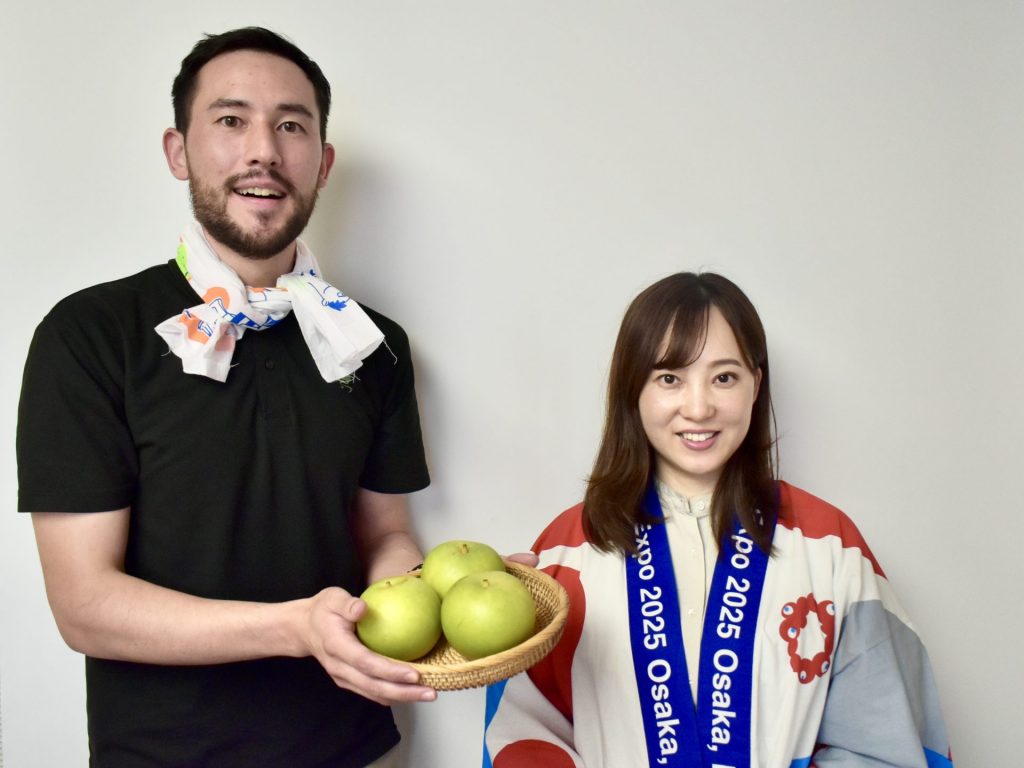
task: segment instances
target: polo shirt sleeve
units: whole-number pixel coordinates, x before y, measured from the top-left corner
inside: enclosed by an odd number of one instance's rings
[[[124,414],[124,337],[111,310],[94,297],[77,294],[59,303],[43,320],[34,334],[24,371],[18,414],[16,445],[19,488],[18,509],[24,512],[93,512],[119,509],[131,505],[135,492],[138,469],[137,455]]]
[[[408,338],[400,326],[375,313],[374,319],[385,333],[385,342],[374,354],[376,364],[385,366],[390,369],[385,379],[390,381],[376,435],[359,482],[360,486],[369,490],[384,493],[408,493],[422,489],[429,485],[429,474],[426,462],[415,390],[414,372]]]

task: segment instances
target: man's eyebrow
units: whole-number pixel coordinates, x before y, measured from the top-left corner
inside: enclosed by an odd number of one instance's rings
[[[247,108],[250,106],[249,102],[240,99],[224,98],[223,97],[217,99],[210,104],[208,108],[212,110],[226,108]]]
[[[243,109],[247,109],[251,107],[250,102],[240,99],[221,97],[212,102],[207,109],[214,110],[228,108]],[[314,119],[315,115],[308,107],[300,103],[279,103],[276,108],[278,112],[298,114]]]
[[[299,103],[282,103],[277,105],[278,112],[291,113],[295,113],[303,115],[312,119],[315,117],[313,113],[306,105]]]

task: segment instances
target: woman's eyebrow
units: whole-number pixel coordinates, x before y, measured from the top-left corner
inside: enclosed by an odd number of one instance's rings
[[[730,358],[724,358],[707,363],[709,368],[728,367],[738,367],[747,368],[747,365],[738,359]],[[664,361],[657,361],[653,366],[652,370],[662,370],[669,371],[682,370],[691,366],[694,362],[684,365],[674,366],[669,364]]]

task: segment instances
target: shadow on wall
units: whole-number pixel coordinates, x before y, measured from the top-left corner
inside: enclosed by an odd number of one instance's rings
[[[304,236],[316,254],[328,279],[336,280],[345,291],[364,297],[364,301],[373,305],[373,298],[386,296],[381,289],[387,286],[387,276],[393,274],[397,260],[392,233],[396,232],[401,218],[397,213],[396,188],[381,168],[352,158],[338,157],[327,185],[321,190],[316,211],[311,219]]]
[[[415,286],[409,286],[408,259],[417,257],[405,241],[409,234],[410,206],[404,204],[399,184],[383,165],[339,153],[327,185],[321,190],[316,210],[303,237],[317,256],[326,278],[356,300],[392,317],[403,326],[411,338],[418,399],[426,453],[433,480],[431,486],[415,495],[412,503],[417,513],[412,516],[414,536],[422,533],[416,524],[417,519],[429,519],[439,523],[453,514],[441,494],[440,470],[433,458],[432,446],[446,444],[445,425],[452,423],[444,412],[446,400],[438,390],[437,378],[422,356],[423,339],[416,339],[416,315],[426,308],[402,303],[402,297],[416,292]],[[408,733],[414,718],[406,713],[403,734]]]

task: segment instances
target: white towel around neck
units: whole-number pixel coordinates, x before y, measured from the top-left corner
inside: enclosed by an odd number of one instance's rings
[[[330,383],[352,374],[384,339],[383,334],[357,303],[321,278],[318,264],[310,249],[298,239],[294,270],[278,278],[275,287],[246,287],[234,270],[220,260],[209,244],[200,225],[193,220],[182,235],[177,254],[178,266],[202,302],[159,324],[155,329],[181,361],[186,373],[206,376],[222,382],[227,379],[236,342],[249,330],[262,331],[275,325],[294,310],[302,334],[322,377]]]

